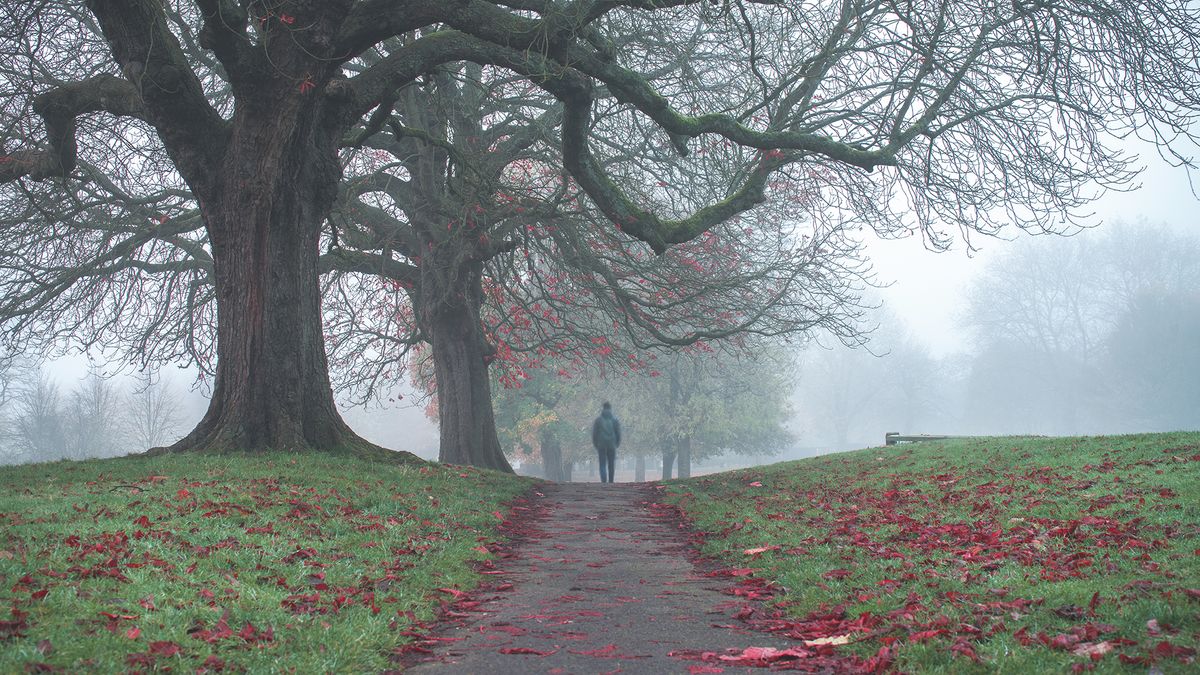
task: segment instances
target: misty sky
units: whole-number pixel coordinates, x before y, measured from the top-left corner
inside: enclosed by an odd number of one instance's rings
[[[959,351],[966,336],[958,327],[957,317],[964,305],[964,291],[983,265],[1006,246],[1006,240],[978,236],[972,241],[979,250],[969,257],[961,240],[956,241],[952,250],[941,253],[928,252],[917,237],[894,241],[871,240],[867,250],[880,282],[893,282],[892,286],[879,291],[880,296],[895,314],[902,317],[913,334],[926,342],[938,357]],[[1200,226],[1200,201],[1193,195],[1187,170],[1171,166],[1161,159],[1152,145],[1138,142],[1128,144],[1140,154],[1140,164],[1146,167],[1137,182],[1141,187],[1128,192],[1111,192],[1094,203],[1094,213],[1103,222],[1165,224],[1180,232],[1189,231],[1195,234]],[[1005,236],[1010,240],[1026,235],[1014,229]],[[1192,155],[1200,157],[1200,150]],[[1200,183],[1200,173],[1195,178]]]

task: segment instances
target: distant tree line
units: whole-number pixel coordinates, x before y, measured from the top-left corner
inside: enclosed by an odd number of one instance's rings
[[[0,464],[116,456],[167,444],[178,439],[182,430],[181,399],[177,390],[157,373],[146,372],[125,386],[94,372],[81,379],[73,389],[66,391],[38,364],[9,359],[0,362]]]
[[[1033,434],[1062,435],[1200,429],[1200,243],[1200,239],[1159,227],[1118,224],[1069,237],[1019,241],[990,263],[971,287],[962,322],[975,336],[962,352],[939,357],[901,328],[896,317],[883,317],[868,350],[808,349],[803,359],[797,404],[803,438],[844,448],[880,442],[885,431],[967,434]]]

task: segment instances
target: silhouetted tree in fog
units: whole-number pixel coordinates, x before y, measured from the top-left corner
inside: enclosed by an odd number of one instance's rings
[[[970,389],[969,416],[991,432],[1077,433],[1128,428],[1123,407],[1129,403],[1130,385],[1145,377],[1130,379],[1140,368],[1129,363],[1159,364],[1150,369],[1165,375],[1166,362],[1187,363],[1190,357],[1179,338],[1179,323],[1173,330],[1165,314],[1173,304],[1182,312],[1176,319],[1185,323],[1191,295],[1200,284],[1200,239],[1179,235],[1160,227],[1135,227],[1119,223],[1082,232],[1071,238],[1020,242],[991,262],[972,287],[966,320],[977,330],[977,355]],[[1135,343],[1150,356],[1131,361]]]
[[[1134,299],[1128,310],[1118,317],[1108,344],[1110,358],[1108,367],[1116,394],[1146,430],[1200,430],[1200,291],[1173,293],[1147,290]]]

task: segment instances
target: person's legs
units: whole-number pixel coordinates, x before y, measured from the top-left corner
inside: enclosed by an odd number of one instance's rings
[[[597,448],[600,477],[602,483],[608,482],[608,465],[606,461],[606,448]]]
[[[608,467],[608,482],[614,482],[615,476],[615,448],[608,448],[606,451],[606,460]]]

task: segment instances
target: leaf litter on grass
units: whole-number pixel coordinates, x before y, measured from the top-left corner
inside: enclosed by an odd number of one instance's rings
[[[795,653],[713,655],[706,663],[730,657],[749,663],[799,668],[814,649],[859,657],[856,668],[887,666],[910,672],[942,669],[1017,672],[1156,669],[1166,673],[1193,670],[1200,631],[1200,433],[1115,437],[1039,439],[985,438],[873,449],[669,483],[663,497],[690,518],[701,550],[731,565],[723,573],[738,581],[728,592],[739,601],[771,600],[770,606],[746,602],[737,616],[752,625],[799,641]]]
[[[410,627],[433,617],[448,593],[474,586],[499,536],[496,513],[531,484],[527,480],[459,467],[381,465],[341,458],[278,455],[221,457],[186,455],[7,467],[0,470],[0,600],[9,610],[0,626],[0,672],[184,670],[195,672],[289,670],[304,672],[383,670]]]

